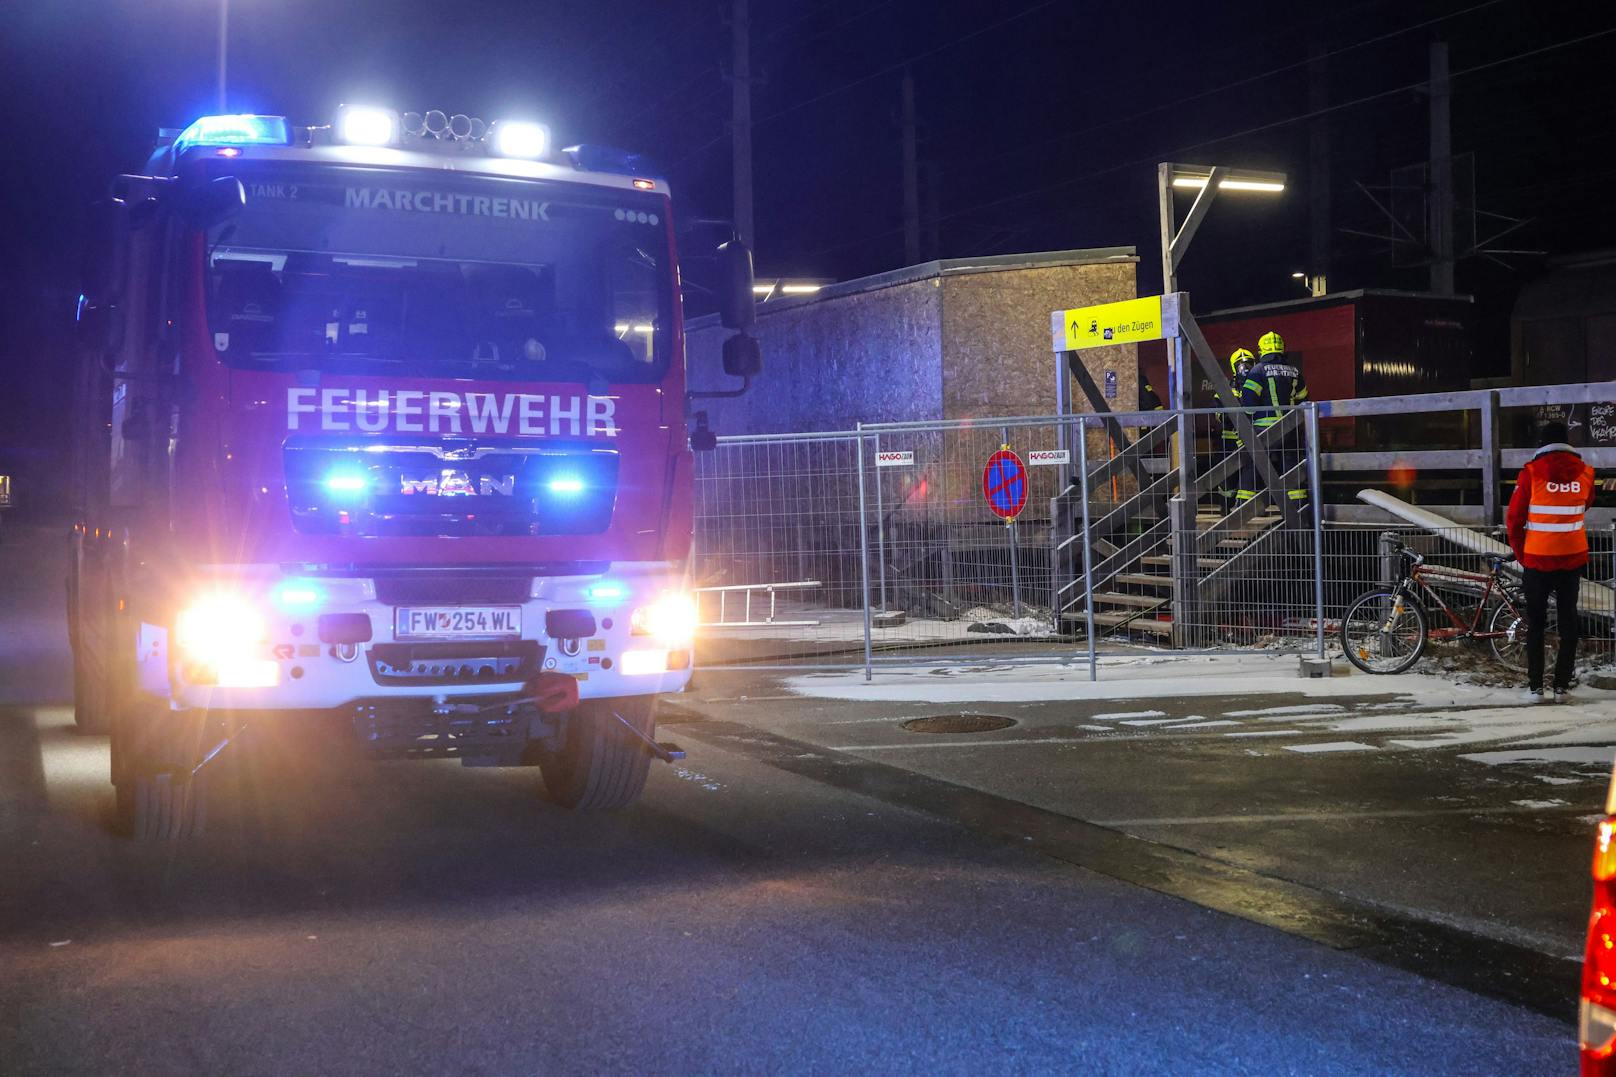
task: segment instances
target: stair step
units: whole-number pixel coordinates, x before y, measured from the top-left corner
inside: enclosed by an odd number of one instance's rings
[[[1168,575],[1136,573],[1121,573],[1111,578],[1114,584],[1127,584],[1151,587],[1169,587],[1173,584],[1171,579]]]
[[[1174,622],[1148,617],[1134,617],[1130,619],[1130,615],[1124,614],[1095,612],[1094,621],[1097,625],[1112,626],[1125,625],[1126,630],[1146,632],[1161,636],[1171,634]]]
[[[1175,559],[1173,555],[1147,555],[1140,558],[1140,564],[1154,567],[1171,568]],[[1213,569],[1221,567],[1226,563],[1226,559],[1207,557],[1196,558],[1197,568],[1204,569]]]
[[[1167,604],[1169,598],[1162,596],[1155,596],[1135,595],[1108,591],[1094,593],[1094,602],[1099,603],[1154,609]]]

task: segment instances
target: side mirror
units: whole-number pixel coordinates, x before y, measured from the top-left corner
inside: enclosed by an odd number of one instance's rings
[[[239,179],[227,176],[217,178],[186,194],[183,206],[184,214],[191,224],[202,229],[212,228],[238,213],[246,205],[246,192]]]
[[[751,251],[739,239],[732,239],[718,247],[720,276],[720,303],[721,323],[725,328],[743,330],[755,324],[755,307],[753,263]]]
[[[743,333],[739,333],[724,341],[722,348],[722,364],[725,374],[732,377],[751,378],[761,373],[762,365],[759,343],[755,338]]]

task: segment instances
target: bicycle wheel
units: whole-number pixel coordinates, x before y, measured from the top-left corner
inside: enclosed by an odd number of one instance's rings
[[[1523,600],[1513,607],[1502,603],[1495,608],[1489,620],[1488,632],[1491,636],[1489,643],[1495,657],[1500,662],[1516,670],[1524,671],[1527,667],[1526,648],[1527,624]],[[1557,619],[1555,610],[1551,605],[1546,616],[1544,651],[1550,657],[1558,651]]]
[[[1377,591],[1364,594],[1354,601],[1341,620],[1339,636],[1345,655],[1352,664],[1367,674],[1392,674],[1405,672],[1415,664],[1423,652],[1428,636],[1427,620],[1421,607],[1413,600],[1390,591]]]

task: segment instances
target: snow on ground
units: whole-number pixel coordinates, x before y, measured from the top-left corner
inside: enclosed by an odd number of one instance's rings
[[[1500,689],[1422,672],[1396,676],[1344,675],[1318,679],[1301,678],[1295,657],[1247,656],[1139,656],[1100,659],[1098,681],[1089,681],[1086,666],[1010,665],[883,669],[867,684],[860,671],[805,674],[790,678],[785,685],[798,695],[852,701],[946,705],[1093,701],[1137,704],[1081,717],[1072,733],[1107,736],[1224,738],[1253,745],[1253,754],[1423,751],[1464,747],[1464,760],[1487,765],[1521,765],[1551,783],[1604,780],[1616,755],[1616,692],[1580,688],[1571,705],[1527,705],[1518,686]],[[1264,696],[1297,694],[1335,701],[1253,707]],[[1182,699],[1222,697],[1216,705],[1195,704],[1198,713],[1174,719],[1169,713]],[[995,746],[1072,743],[1069,737],[998,741]],[[988,740],[935,745],[967,749]],[[879,750],[868,746],[848,745],[850,751]]]
[[[1403,708],[1411,703],[1426,707],[1483,706],[1500,702],[1501,689],[1464,684],[1424,673],[1386,676],[1354,675],[1304,680],[1296,656],[1153,656],[1103,657],[1098,662],[1098,681],[1089,681],[1087,665],[981,665],[941,664],[929,667],[879,668],[868,684],[859,670],[806,674],[788,679],[787,689],[805,696],[856,701],[949,703],[1172,699],[1195,696],[1254,696],[1301,693],[1317,698],[1380,695],[1404,696]],[[1148,717],[1131,713],[1125,717]]]

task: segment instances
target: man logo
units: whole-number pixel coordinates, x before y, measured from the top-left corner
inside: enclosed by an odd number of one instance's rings
[[[515,496],[515,475],[502,476],[480,475],[474,480],[466,471],[454,469],[442,469],[439,473],[420,476],[400,474],[400,494],[448,497],[457,496]]]

